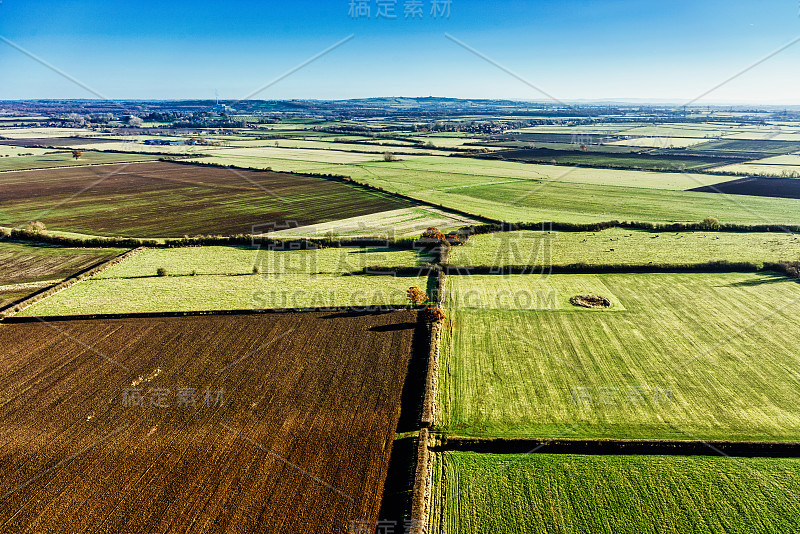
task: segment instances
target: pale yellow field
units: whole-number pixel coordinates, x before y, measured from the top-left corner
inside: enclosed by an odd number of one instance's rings
[[[474,224],[481,224],[477,220],[449,213],[433,208],[421,207],[415,207],[381,212],[367,216],[348,218],[330,222],[277,231],[272,235],[288,237],[318,237],[328,235],[354,237],[360,236],[399,237],[417,236],[430,226],[436,227],[443,231],[448,231]]]
[[[53,150],[46,149],[22,147],[10,146],[4,145],[0,145],[0,157],[17,157],[23,154],[30,155],[35,155],[37,156],[45,154]]]
[[[412,138],[427,142],[431,142],[434,146],[439,147],[448,148],[461,147],[467,143],[481,142],[482,140],[477,138],[463,137],[451,137],[429,136],[417,136]],[[465,148],[474,148],[470,146]],[[481,147],[473,147],[477,149]]]
[[[81,136],[94,137],[100,136],[97,132],[81,128],[6,128],[0,130],[0,136],[6,137],[12,139],[25,139],[36,138],[59,137]]]
[[[377,160],[381,158],[381,154],[367,154],[330,150],[299,149],[289,148],[278,148],[274,147],[246,148],[223,148],[217,152],[221,157],[230,156],[266,158],[331,163],[357,163]]]
[[[84,144],[80,146],[81,149],[107,151],[119,151],[137,153],[160,153],[181,155],[188,154],[200,154],[209,153],[218,150],[223,147],[218,146],[196,145],[146,145],[138,140],[136,141],[125,141],[96,143]]]
[[[566,126],[551,125],[541,126],[536,126],[511,130],[510,133],[550,133],[569,134],[573,133],[577,134],[582,133],[609,134],[613,134],[628,127],[626,125],[614,124],[594,124],[596,125]]]
[[[651,125],[622,130],[624,131],[618,132],[623,135],[658,137],[679,137],[709,139],[714,139],[724,135],[730,131],[723,127],[719,128],[710,126],[706,128],[697,128],[685,125]]]
[[[638,138],[615,141],[606,144],[625,146],[659,148],[682,148],[704,143],[709,139],[692,137],[643,137]]]
[[[438,155],[447,155],[451,152],[427,148],[420,148],[412,146],[381,145],[379,141],[369,144],[293,139],[278,139],[274,140],[256,140],[234,141],[228,142],[228,146],[236,148],[292,148],[333,151],[351,151],[381,154],[387,151],[409,153],[421,155],[431,154]]]
[[[728,165],[714,168],[709,170],[766,176],[772,176],[796,178],[800,177],[800,165],[759,164],[753,162],[747,163]]]
[[[788,154],[782,155],[774,156],[748,162],[750,164],[768,165],[791,166],[800,166],[800,154]]]

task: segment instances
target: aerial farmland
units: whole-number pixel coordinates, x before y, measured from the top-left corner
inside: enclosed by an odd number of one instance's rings
[[[519,2],[308,2],[280,5],[235,0],[224,6],[174,2],[159,8],[96,2],[79,9],[46,0],[26,6],[0,1],[0,393],[0,533],[536,534],[780,534],[800,531],[800,322],[800,101],[796,101],[796,7],[681,1],[670,4]]]
[[[204,136],[202,129],[166,136],[163,123],[135,134],[21,125],[4,129],[0,209],[2,284],[3,469],[0,515],[4,531],[99,530],[325,532],[494,532],[707,532],[793,529],[800,417],[793,401],[800,387],[793,308],[800,301],[798,215],[791,177],[742,178],[737,167],[762,158],[790,166],[795,140],[758,140],[758,129],[725,123],[659,126],[658,135],[599,116],[589,132],[602,132],[589,147],[576,127],[522,125],[515,119],[504,134],[409,133],[400,119],[368,126],[380,134],[356,135],[358,123],[291,119],[261,125],[252,114],[253,125]],[[684,490],[663,501],[658,495],[679,485]],[[647,527],[651,515],[659,515],[665,529]],[[704,488],[731,485],[711,495]]]

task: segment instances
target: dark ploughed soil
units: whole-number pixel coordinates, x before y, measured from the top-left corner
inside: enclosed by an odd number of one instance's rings
[[[717,184],[690,189],[690,191],[756,196],[800,199],[800,179],[782,178],[747,177]]]

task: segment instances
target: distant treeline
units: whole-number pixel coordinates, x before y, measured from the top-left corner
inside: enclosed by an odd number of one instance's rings
[[[750,262],[711,261],[700,263],[658,263],[636,264],[595,264],[579,263],[560,265],[549,265],[469,266],[443,265],[443,273],[450,275],[510,274],[590,274],[613,273],[643,273],[666,272],[757,272],[765,270],[775,270],[774,266],[779,264],[766,264],[762,265]]]
[[[732,262],[721,260],[698,263],[658,263],[636,264],[594,264],[580,263],[557,265],[462,266],[445,264],[426,264],[413,267],[370,266],[349,274],[358,275],[429,276],[446,275],[494,275],[517,274],[595,274],[612,273],[699,272],[704,273],[727,272],[756,272],[773,271],[795,278],[800,278],[800,262],[767,262],[760,264],[749,262]]]
[[[373,237],[345,237],[325,236],[314,238],[289,238],[271,237],[267,235],[240,234],[231,236],[205,235],[167,239],[161,242],[152,239],[125,237],[70,237],[19,229],[5,230],[0,228],[0,240],[24,241],[80,248],[134,248],[139,247],[162,248],[172,248],[198,246],[258,246],[280,250],[297,250],[319,248],[360,247],[389,247],[402,249],[427,250],[434,254],[437,263],[447,263],[448,246],[433,246],[429,240],[412,237],[387,238]],[[524,230],[542,231],[596,232],[612,228],[634,229],[656,232],[704,231],[743,232],[800,232],[800,225],[750,225],[720,224],[719,229],[714,230],[702,223],[673,223],[663,224],[640,222],[627,222],[610,221],[606,222],[580,224],[568,223],[503,223],[468,226],[446,236],[449,245],[463,244],[472,235]]]
[[[800,232],[800,225],[767,224],[753,225],[722,223],[713,227],[706,222],[653,223],[636,221],[624,222],[614,220],[605,222],[583,223],[568,223],[550,222],[528,223],[521,222],[515,223],[503,222],[469,226],[460,229],[459,233],[466,235],[475,235],[523,230],[540,231],[588,232],[596,232],[613,228],[641,230],[656,232],[711,231],[734,232]]]
[[[412,237],[392,238],[344,238],[330,237],[308,238],[273,238],[262,235],[242,234],[230,236],[201,236],[167,239],[162,242],[150,239],[122,237],[70,237],[53,235],[46,233],[15,229],[8,231],[0,229],[0,239],[51,244],[68,247],[89,248],[135,248],[139,247],[162,248],[170,248],[219,245],[242,246],[259,246],[276,250],[297,250],[321,248],[356,247],[388,247],[404,249],[424,249],[428,246]]]

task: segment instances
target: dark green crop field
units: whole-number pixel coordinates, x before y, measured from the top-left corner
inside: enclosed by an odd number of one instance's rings
[[[408,207],[414,204],[390,196],[319,178],[264,172],[156,162],[140,164],[129,164],[0,173],[0,188],[4,192],[0,202],[0,224],[14,227],[35,219],[43,221],[48,229],[106,236],[153,237],[177,237],[202,234],[224,235],[250,233],[255,225],[306,225]]]

